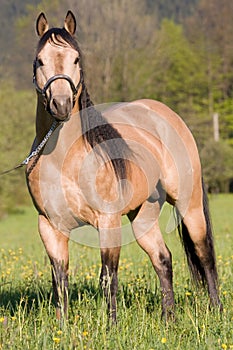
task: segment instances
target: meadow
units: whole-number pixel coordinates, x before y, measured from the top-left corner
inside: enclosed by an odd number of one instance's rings
[[[233,349],[233,239],[233,195],[215,195],[210,198],[210,205],[215,235],[216,254],[220,284],[220,293],[224,308],[223,313],[211,310],[207,293],[203,290],[198,290],[193,286],[177,232],[164,233],[164,237],[173,255],[174,286],[176,307],[176,321],[167,324],[161,320],[161,299],[158,281],[148,258],[135,242],[124,245],[122,249],[119,269],[118,322],[116,327],[108,328],[105,300],[99,287],[100,257],[98,249],[75,243],[70,241],[70,264],[69,319],[62,327],[56,319],[52,298],[50,265],[37,231],[37,214],[32,207],[20,208],[0,222],[0,349],[36,349],[120,350],[191,349],[209,350],[218,349]],[[161,229],[165,231],[167,217],[171,214],[168,207],[161,217]]]

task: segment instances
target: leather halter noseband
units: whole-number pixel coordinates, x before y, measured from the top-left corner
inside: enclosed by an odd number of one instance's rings
[[[81,67],[80,69],[80,79],[76,87],[75,85],[71,78],[67,75],[63,74],[59,74],[55,75],[48,79],[43,88],[40,88],[37,82],[36,75],[36,59],[33,64],[33,83],[35,86],[37,91],[44,97],[45,101],[45,107],[47,111],[51,114],[50,108],[49,105],[49,101],[46,95],[46,93],[51,84],[55,81],[59,79],[63,79],[69,82],[73,95],[73,106],[74,106],[77,94],[80,86],[83,82],[83,76]]]

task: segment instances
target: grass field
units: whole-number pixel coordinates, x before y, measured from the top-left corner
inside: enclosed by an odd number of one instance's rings
[[[37,232],[37,216],[34,208],[23,208],[0,222],[0,349],[43,349],[47,350],[56,349],[118,350],[187,349],[233,349],[233,233],[233,195],[219,195],[209,198],[215,234],[216,252],[220,283],[220,292],[224,307],[222,315],[215,311],[210,311],[208,297],[205,291],[195,289],[190,281],[190,277],[177,232],[163,235],[173,255],[174,284],[176,307],[176,321],[167,325],[161,319],[161,298],[157,278],[145,253],[133,242],[122,247],[119,271],[118,315],[118,325],[107,331],[106,305],[98,284],[98,277],[100,269],[99,250],[71,242],[70,247],[70,292],[69,321],[61,328],[54,316],[54,309],[52,301],[50,268],[49,262]],[[161,228],[165,228],[166,214],[161,219]]]

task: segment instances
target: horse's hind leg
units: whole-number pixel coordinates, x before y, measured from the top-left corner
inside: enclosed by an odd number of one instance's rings
[[[39,215],[39,231],[46,250],[51,262],[52,276],[54,297],[56,306],[56,315],[57,319],[67,318],[68,314],[68,266],[69,262],[68,245],[68,237],[59,231],[54,229],[49,222],[43,215]]]
[[[142,206],[136,217],[132,222],[132,226],[135,237],[138,243],[149,256],[160,281],[162,297],[162,315],[167,319],[174,315],[174,297],[172,281],[172,259],[171,254],[164,241],[160,230],[158,221],[160,209],[159,203],[150,203],[147,201]],[[130,213],[128,219],[132,219]]]

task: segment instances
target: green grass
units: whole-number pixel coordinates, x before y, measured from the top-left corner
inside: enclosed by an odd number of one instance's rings
[[[87,349],[98,350],[103,349],[124,350],[133,349],[137,350],[164,349],[233,349],[233,293],[232,289],[233,273],[233,217],[232,213],[233,203],[233,195],[220,195],[209,198],[215,234],[216,252],[220,282],[220,293],[225,308],[221,315],[216,311],[210,311],[208,296],[204,290],[198,291],[193,287],[180,243],[176,233],[165,233],[164,237],[173,255],[174,284],[176,307],[176,321],[166,325],[161,319],[161,298],[157,278],[146,255],[135,242],[122,247],[119,272],[118,315],[118,325],[112,329],[108,330],[105,302],[98,284],[100,265],[99,250],[70,242],[70,293],[69,320],[62,328],[56,320],[52,299],[50,265],[37,231],[37,216],[34,208],[23,208],[0,222],[0,349],[46,349]],[[161,226],[164,230],[170,209],[166,207],[166,211],[161,219]]]

